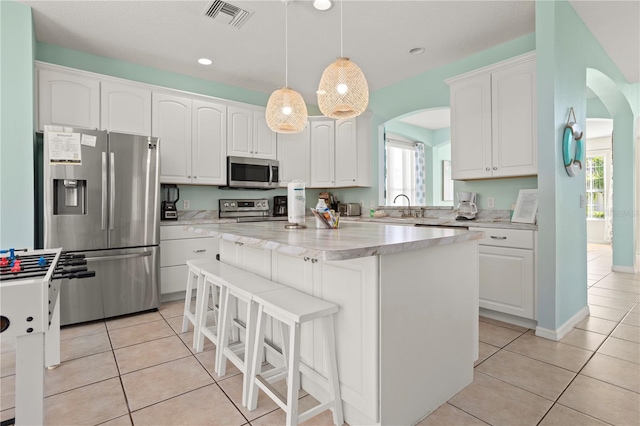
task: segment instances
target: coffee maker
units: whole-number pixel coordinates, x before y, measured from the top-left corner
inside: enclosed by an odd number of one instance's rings
[[[162,184],[161,187],[162,202],[161,203],[161,220],[178,220],[177,204],[176,204],[179,199],[179,189],[177,185],[173,184]]]
[[[470,192],[458,192],[457,196],[459,203],[457,207],[457,213],[456,220],[473,220],[478,210],[476,204],[476,193]]]
[[[274,196],[273,209],[273,216],[287,216],[288,214],[287,207],[288,201],[287,196]]]

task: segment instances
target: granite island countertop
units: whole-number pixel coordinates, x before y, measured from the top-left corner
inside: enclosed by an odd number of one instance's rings
[[[362,216],[354,217],[341,217],[341,221],[349,221],[365,223],[394,224],[399,224],[414,225],[418,224],[428,226],[436,226],[458,228],[468,227],[487,228],[495,228],[521,230],[537,230],[537,225],[533,224],[519,223],[511,222],[507,220],[492,219],[483,219],[461,221],[449,218],[412,218],[388,217],[373,218]]]
[[[394,253],[468,241],[481,239],[484,233],[446,228],[434,228],[375,223],[341,222],[339,229],[315,229],[313,222],[307,224],[309,228],[299,229],[284,229],[285,222],[222,223],[218,224],[198,224],[184,225],[184,229],[197,234],[218,237],[225,240],[244,244],[251,247],[275,250],[288,255],[323,260],[343,260]]]

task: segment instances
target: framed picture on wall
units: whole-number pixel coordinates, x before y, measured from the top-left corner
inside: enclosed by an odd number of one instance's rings
[[[451,160],[442,160],[442,182],[443,186],[442,195],[442,201],[453,201],[453,193],[454,189],[453,182],[451,178]]]

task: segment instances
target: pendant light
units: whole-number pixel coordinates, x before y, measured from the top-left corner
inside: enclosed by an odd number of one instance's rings
[[[301,95],[297,92],[288,87],[288,19],[287,12],[288,0],[283,0],[285,7],[285,87],[275,90],[271,95],[268,101],[266,111],[266,120],[269,127],[272,131],[279,133],[298,133],[304,130],[308,116],[306,105]]]
[[[317,93],[319,108],[325,116],[338,119],[356,117],[367,109],[369,98],[369,93],[367,81],[362,71],[358,65],[343,56],[343,39],[342,6],[343,0],[340,1],[340,34],[341,48],[340,57],[326,68],[322,75]]]

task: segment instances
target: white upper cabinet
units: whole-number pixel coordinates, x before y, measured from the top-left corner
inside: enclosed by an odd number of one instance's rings
[[[317,188],[348,187],[362,187],[371,185],[371,112],[366,112],[356,118],[339,120],[325,119],[313,119],[309,121],[310,129],[310,187]]]
[[[491,136],[491,77],[487,74],[468,79],[455,85],[451,85],[450,95],[451,99],[451,135],[452,179],[460,179],[486,177],[492,177],[491,168],[492,143]]]
[[[266,114],[265,110],[253,111],[254,125],[254,157],[276,160],[277,156],[277,133],[272,131],[268,126],[266,119]]]
[[[192,182],[200,184],[226,185],[226,127],[227,123],[226,116],[226,105],[217,103],[193,100],[192,107],[193,126],[192,131]]]
[[[335,186],[335,121],[329,120],[310,121],[311,132],[310,157],[311,187],[320,188],[327,188]]]
[[[492,73],[492,99],[493,177],[527,175],[537,175],[537,116],[535,59],[526,62],[517,64]]]
[[[337,121],[335,125],[335,187],[347,187],[356,185],[358,174],[358,166],[357,162],[358,154],[358,145],[356,127],[356,118]]]
[[[160,179],[162,183],[191,183],[191,160],[192,114],[191,116],[192,103],[191,99],[160,93],[153,93],[152,136],[160,138],[160,167],[161,172]]]
[[[178,183],[222,185],[226,184],[226,105],[218,103],[161,93],[153,93],[153,124],[152,135],[160,138],[161,183]]]
[[[310,186],[310,163],[309,159],[310,139],[310,127],[308,123],[302,132],[296,133],[282,133],[277,135],[278,140],[277,147],[277,156],[279,163],[279,175],[281,187],[287,187],[288,183],[296,179],[303,180],[306,184]]]
[[[250,157],[270,159],[276,159],[276,134],[267,126],[266,122],[264,109],[254,108],[247,108],[236,106],[229,106],[227,114],[228,126],[227,151],[227,155],[231,156]]]
[[[115,132],[147,136],[151,135],[151,91],[149,88],[109,81],[103,81],[101,84],[101,129]]]
[[[534,54],[527,54],[447,81],[450,85],[452,168],[452,178],[458,180],[533,175],[537,175],[537,116],[535,58]]]
[[[91,77],[79,75],[75,73],[39,68],[38,73],[38,129],[43,130],[45,125],[57,125],[95,129],[100,128],[100,80]]]

